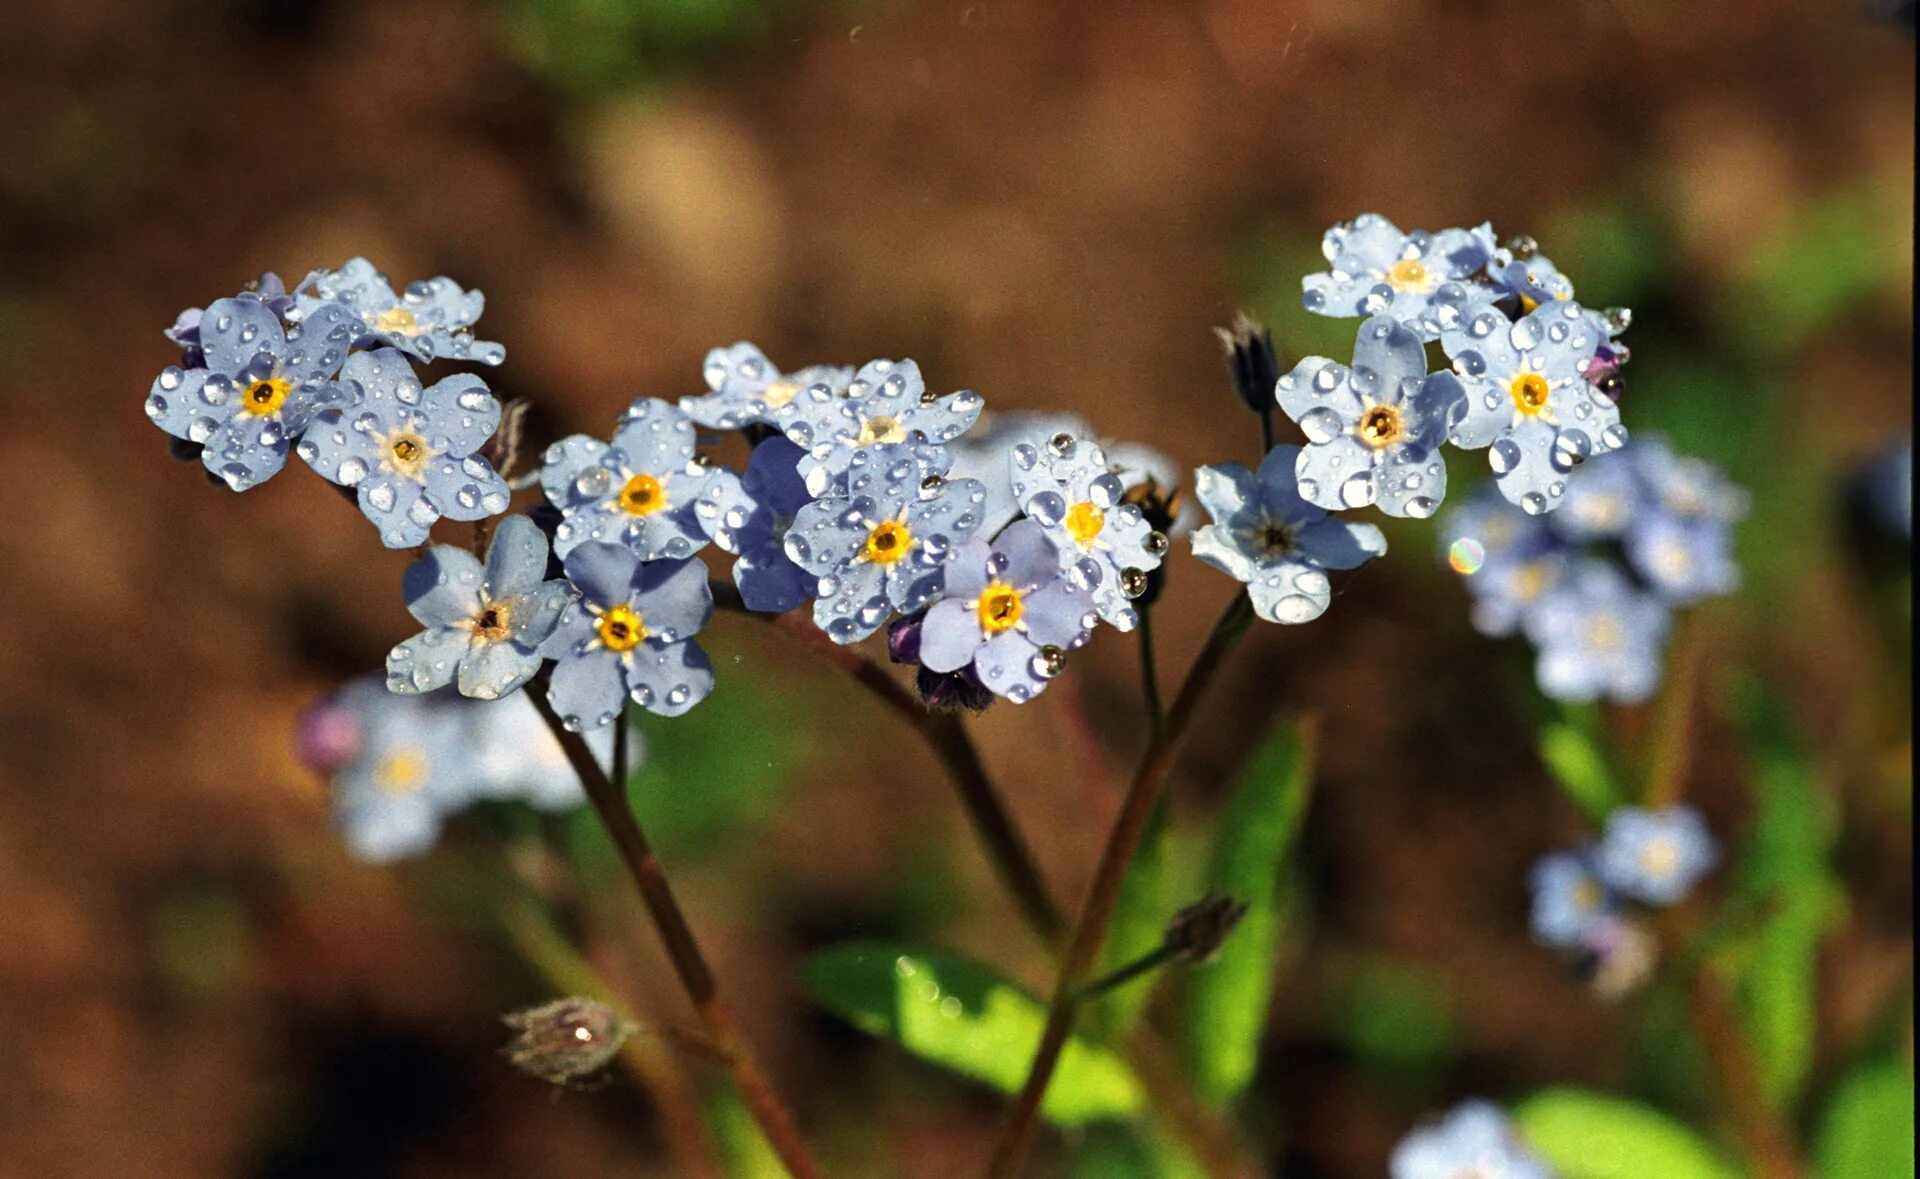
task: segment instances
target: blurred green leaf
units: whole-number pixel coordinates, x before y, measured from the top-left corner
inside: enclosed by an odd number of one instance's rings
[[[184,996],[200,999],[215,999],[243,985],[251,957],[246,911],[238,900],[230,895],[190,888],[167,898],[158,905],[152,917],[152,958],[160,977]]]
[[[1144,1127],[1112,1124],[1093,1127],[1072,1147],[1066,1179],[1203,1179],[1204,1170],[1163,1140],[1147,1132]]]
[[[508,0],[503,6],[504,40],[527,65],[559,88],[583,95],[606,93],[716,56],[730,47],[765,38],[786,4],[771,4],[764,0]]]
[[[1253,1078],[1275,979],[1275,952],[1280,930],[1277,896],[1284,866],[1297,839],[1311,795],[1317,725],[1311,718],[1282,723],[1265,740],[1243,772],[1221,816],[1208,887],[1249,904],[1247,914],[1212,961],[1196,968],[1187,980],[1183,1047],[1201,1099],[1222,1104],[1234,1098]]]
[[[1637,303],[1650,293],[1667,252],[1659,225],[1631,202],[1614,196],[1593,204],[1557,210],[1550,214],[1538,237],[1545,251],[1566,274],[1578,276],[1578,295],[1585,304],[1597,307]]]
[[[1572,1088],[1547,1089],[1526,1100],[1513,1113],[1521,1133],[1563,1179],[1739,1179],[1739,1172],[1722,1160],[1716,1150],[1688,1127],[1665,1114],[1636,1102]]]
[[[1591,737],[1573,724],[1562,722],[1549,722],[1541,731],[1538,748],[1542,760],[1563,792],[1592,824],[1599,826],[1622,801],[1622,794],[1603,753]]]
[[[1453,1053],[1458,1039],[1454,994],[1447,976],[1421,963],[1381,958],[1363,958],[1347,964],[1327,981],[1328,1029],[1381,1082],[1414,1089],[1428,1084]]]
[[[735,1179],[788,1179],[789,1174],[744,1104],[730,1086],[715,1086],[706,1098],[707,1119],[717,1141],[727,1175]]]
[[[1011,1094],[1019,1089],[1041,1038],[1046,1012],[1042,1003],[986,967],[956,956],[889,943],[857,941],[813,955],[801,968],[802,982],[818,1001],[865,1032],[892,1039],[925,1059]],[[1114,1053],[1077,1037],[1068,1042],[1040,1112],[1055,1123],[1072,1124],[1129,1116],[1142,1109],[1143,1095],[1136,1077]]]
[[[1910,1069],[1897,1063],[1868,1065],[1854,1072],[1841,1083],[1830,1102],[1818,1134],[1816,1150],[1818,1179],[1910,1179],[1915,1173],[1914,1077]]]
[[[1890,229],[1906,230],[1910,215],[1891,219],[1884,214],[1882,184],[1874,181],[1793,207],[1792,216],[1748,254],[1739,276],[1740,296],[1726,301],[1727,327],[1744,347],[1766,357],[1792,352],[1823,327],[1876,294],[1911,253],[1911,241],[1885,235]],[[1765,306],[1766,315],[1751,314],[1754,306]]]
[[[1161,946],[1167,922],[1175,909],[1175,878],[1167,803],[1163,797],[1155,809],[1135,857],[1126,871],[1096,975],[1104,974],[1139,960]],[[1085,1016],[1112,1035],[1128,1027],[1152,996],[1154,975],[1119,987],[1097,999]]]

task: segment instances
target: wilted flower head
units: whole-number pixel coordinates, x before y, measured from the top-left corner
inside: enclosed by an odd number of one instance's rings
[[[766,438],[754,448],[744,474],[722,469],[713,471],[695,510],[702,527],[722,550],[736,555],[732,571],[744,604],[751,610],[782,614],[813,597],[817,579],[792,561],[785,552],[784,539],[800,509],[812,500],[796,467],[803,454],[792,442],[778,436]]]
[[[944,445],[958,437],[978,419],[984,403],[979,395],[968,390],[937,397],[927,389],[916,363],[910,360],[874,360],[862,367],[842,392],[818,383],[803,389],[776,412],[775,419],[788,438],[806,452],[800,468],[809,491],[823,496],[848,469],[856,455],[870,448],[917,443]]]
[[[571,436],[548,447],[540,477],[547,499],[564,514],[555,534],[554,551],[563,558],[584,542],[597,541],[627,545],[643,560],[687,558],[706,545],[709,536],[699,523],[696,506],[710,479],[710,469],[695,461],[695,429],[683,412],[657,397],[636,399],[617,425],[610,444],[582,435]]]
[[[1650,905],[1671,905],[1681,900],[1718,862],[1718,847],[1698,812],[1682,804],[1656,810],[1625,806],[1611,813],[1597,853],[1598,870],[1608,885],[1618,893]]]
[[[502,1051],[513,1064],[532,1075],[557,1084],[572,1084],[587,1080],[608,1066],[636,1029],[610,1006],[590,998],[570,997],[506,1015],[502,1021],[517,1034]]]
[[[616,719],[628,699],[659,716],[680,716],[711,694],[714,680],[709,658],[692,638],[711,617],[713,602],[704,564],[696,560],[642,561],[629,548],[590,541],[567,555],[566,575],[581,595],[568,606],[542,652],[556,661],[550,690],[553,707],[570,730],[601,729]]]
[[[1553,1179],[1545,1163],[1526,1145],[1505,1113],[1489,1102],[1474,1099],[1457,1106],[1439,1121],[1412,1132],[1396,1147],[1389,1164],[1390,1179]]]
[[[945,569],[944,596],[929,608],[919,633],[918,660],[926,669],[944,674],[971,667],[979,681],[993,693],[1019,703],[1038,695],[1064,668],[1067,651],[1085,642],[1091,624],[1092,602],[1062,574],[1059,554],[1044,527],[1034,520],[1020,520],[1009,526],[995,541],[973,540],[960,544]]]
[[[1335,317],[1367,317],[1385,314],[1408,325],[1424,339],[1434,339],[1438,331],[1429,323],[1429,303],[1443,284],[1472,277],[1486,266],[1496,248],[1491,225],[1484,224],[1471,230],[1447,229],[1435,233],[1403,232],[1385,218],[1371,212],[1327,230],[1321,246],[1331,270],[1303,277],[1303,305],[1308,312]]]
[[[388,279],[365,258],[355,256],[337,270],[312,272],[296,291],[295,318],[305,321],[330,305],[346,309],[359,324],[360,343],[390,346],[426,362],[438,359],[473,360],[495,366],[504,360],[505,348],[498,343],[476,340],[471,330],[485,308],[481,291],[465,291],[459,284],[443,276],[410,284],[403,293],[397,293]]]
[[[1043,528],[1061,558],[1061,568],[1073,585],[1089,595],[1102,618],[1123,631],[1132,629],[1139,620],[1131,601],[1146,590],[1146,573],[1158,567],[1170,544],[1166,535],[1153,529],[1137,506],[1123,502],[1126,489],[1099,445],[1062,432],[1042,442],[1020,441],[1010,450],[1012,489],[1024,513]]]
[[[703,365],[708,394],[680,398],[679,406],[694,422],[712,429],[736,429],[755,424],[775,425],[777,413],[802,391],[819,384],[836,396],[844,394],[855,373],[849,366],[810,366],[785,375],[752,343],[740,342],[708,352]]]
[[[1194,555],[1246,584],[1256,613],[1268,621],[1286,623],[1308,622],[1323,613],[1332,600],[1327,570],[1351,569],[1386,551],[1386,540],[1377,527],[1340,520],[1299,496],[1295,473],[1300,448],[1284,444],[1271,450],[1255,473],[1237,462],[1200,468],[1196,475],[1196,495],[1214,520],[1193,532]]]
[[[355,489],[362,512],[376,525],[387,548],[405,548],[422,544],[439,517],[472,522],[507,510],[510,494],[506,483],[479,452],[499,427],[500,406],[477,375],[455,374],[423,388],[405,355],[394,348],[382,348],[348,356],[329,407],[318,414],[297,447],[299,456],[327,480]]]
[[[1660,946],[1657,938],[1645,921],[1629,915],[1609,912],[1588,923],[1578,948],[1581,968],[1594,991],[1604,999],[1619,999],[1639,989],[1652,975],[1660,960]]]
[[[407,608],[427,630],[392,649],[387,660],[388,686],[395,693],[421,693],[456,682],[461,695],[491,700],[519,688],[537,672],[541,662],[537,650],[552,632],[572,591],[564,580],[543,581],[548,555],[547,538],[529,518],[517,515],[506,518],[495,531],[484,568],[467,550],[447,545],[435,546],[406,572],[403,587]]]
[[[1310,442],[1298,459],[1298,488],[1303,498],[1325,509],[1358,508],[1377,503],[1388,515],[1423,518],[1431,516],[1445,496],[1447,471],[1439,453],[1452,423],[1464,409],[1462,384],[1450,372],[1428,373],[1423,345],[1416,332],[1390,316],[1375,316],[1360,326],[1351,368],[1323,357],[1308,357],[1277,382],[1277,403],[1303,430]]]

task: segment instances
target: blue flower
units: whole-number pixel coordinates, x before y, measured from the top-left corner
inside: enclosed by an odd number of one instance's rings
[[[1532,895],[1531,927],[1534,938],[1544,945],[1570,949],[1584,946],[1593,921],[1615,911],[1615,900],[1597,874],[1591,849],[1555,853],[1539,858],[1529,874],[1529,884]]]
[[[1551,516],[1554,531],[1568,540],[1578,542],[1620,539],[1638,514],[1647,510],[1647,490],[1637,461],[1649,442],[1639,437],[1618,451],[1598,456],[1568,474],[1562,506]]]
[[[1597,852],[1598,872],[1607,885],[1618,893],[1650,905],[1663,906],[1679,902],[1718,862],[1718,847],[1699,814],[1689,806],[1677,805],[1658,810],[1622,806],[1610,815]]]
[[[347,309],[360,326],[361,343],[389,345],[423,361],[439,359],[471,360],[497,366],[505,358],[502,344],[474,339],[471,328],[484,310],[484,296],[479,290],[467,291],[448,277],[439,277],[410,284],[404,293],[397,293],[388,279],[365,258],[354,257],[336,271],[315,271],[299,286],[295,316],[304,320],[330,304]]]
[[[1707,519],[1688,519],[1664,513],[1650,513],[1637,520],[1625,538],[1625,552],[1635,572],[1673,605],[1686,605],[1736,590],[1741,583],[1741,571],[1733,556],[1733,538],[1727,524]]]
[[[1308,312],[1335,317],[1368,317],[1385,314],[1403,322],[1427,340],[1438,335],[1428,318],[1429,301],[1443,284],[1472,277],[1484,269],[1496,248],[1490,224],[1469,230],[1449,229],[1430,234],[1423,232],[1405,233],[1378,214],[1364,214],[1347,223],[1335,225],[1323,236],[1322,249],[1331,271],[1303,277],[1303,305]]]
[[[557,662],[552,675],[551,702],[567,727],[574,730],[600,729],[614,721],[628,699],[651,712],[666,717],[680,716],[710,695],[715,680],[707,654],[692,638],[709,620],[714,606],[704,564],[696,560],[643,561],[628,547],[587,541],[567,556],[564,569],[581,596],[569,605],[542,652]]]
[[[356,489],[361,511],[376,525],[387,548],[405,548],[422,544],[439,517],[472,522],[507,510],[510,494],[505,482],[478,452],[496,431],[502,410],[478,376],[457,373],[423,389],[404,353],[389,347],[348,356],[329,407],[316,415],[297,448],[297,454],[327,480]]]
[[[323,313],[289,329],[259,295],[244,294],[213,302],[202,315],[196,331],[205,368],[167,367],[154,381],[144,407],[151,420],[170,435],[203,446],[202,462],[236,491],[245,491],[280,471],[289,449],[324,402],[355,335],[345,313]]]
[[[1393,1153],[1389,1166],[1390,1179],[1552,1179],[1552,1171],[1522,1140],[1512,1122],[1498,1107],[1481,1099],[1461,1103],[1437,1123],[1416,1130],[1401,1141]]]
[[[1750,498],[1746,490],[1732,483],[1724,471],[1709,460],[1675,453],[1662,437],[1639,438],[1632,450],[1639,474],[1646,484],[1648,495],[1658,509],[1684,519],[1732,524],[1744,517],[1750,505]]]
[[[1509,248],[1502,248],[1496,252],[1487,270],[1495,288],[1504,294],[1518,299],[1521,312],[1526,314],[1541,305],[1557,301],[1571,300],[1574,296],[1574,288],[1570,279],[1556,267],[1550,259],[1535,252],[1520,256]]]
[[[181,310],[172,326],[162,331],[166,338],[183,349],[182,366],[188,368],[205,367],[204,354],[200,347],[200,326],[206,310],[198,307]],[[295,302],[277,273],[269,271],[261,274],[245,291],[259,299],[277,316],[285,321]]]
[[[957,438],[947,447],[951,462],[948,474],[954,478],[970,478],[982,483],[986,496],[981,508],[982,522],[978,534],[990,539],[1021,515],[1021,507],[1014,493],[1010,454],[1018,444],[1040,446],[1058,433],[1085,437],[1090,431],[1085,421],[1071,414],[1028,411],[1006,411],[983,415],[975,428]]]
[[[985,489],[976,480],[940,478],[944,457],[936,448],[891,444],[860,448],[851,454],[842,490],[802,507],[784,541],[788,557],[818,579],[814,622],[837,643],[853,643],[875,631],[895,610],[909,614],[932,602],[940,594],[944,569],[957,547],[977,532]]]
[[[1046,528],[1034,519],[1012,523],[993,543],[975,538],[960,545],[945,574],[945,596],[927,611],[918,636],[918,662],[934,673],[953,673],[969,667],[989,691],[1018,703],[1038,695],[1065,666],[1065,652],[1086,642],[1093,620],[1091,598],[1062,575],[1062,559]]]
[[[1489,461],[1503,495],[1532,514],[1552,511],[1565,493],[1567,473],[1592,455],[1617,448],[1627,441],[1617,406],[1585,378],[1604,336],[1580,305],[1565,300],[1542,306],[1515,322],[1495,310],[1484,310],[1441,334],[1442,345],[1466,386],[1465,413],[1451,429],[1451,442],[1466,449],[1490,448]]]
[[[1287,445],[1274,447],[1254,473],[1238,462],[1202,467],[1196,474],[1196,495],[1214,521],[1195,530],[1192,543],[1195,556],[1247,584],[1254,609],[1261,618],[1278,623],[1302,623],[1320,616],[1330,604],[1331,588],[1326,571],[1353,568],[1386,552],[1386,540],[1377,527],[1338,520],[1299,496],[1295,473],[1300,448]]]
[[[1581,702],[1603,697],[1624,703],[1637,703],[1650,697],[1661,677],[1661,652],[1670,624],[1670,613],[1657,597],[1634,587],[1616,566],[1594,557],[1577,564],[1526,613],[1522,624],[1538,650],[1536,677],[1543,692],[1558,700]]]
[[[1441,539],[1448,565],[1464,578],[1473,600],[1472,621],[1477,631],[1492,637],[1508,636],[1519,630],[1524,616],[1546,593],[1556,587],[1564,576],[1571,553],[1544,518],[1529,516],[1502,498],[1492,487],[1483,487],[1465,504],[1449,511],[1442,524]]]
[[[972,426],[983,408],[983,398],[969,390],[936,397],[928,391],[914,361],[874,360],[862,367],[842,393],[825,384],[804,388],[776,412],[775,419],[788,438],[807,452],[800,468],[809,491],[821,496],[850,466],[855,455],[869,447],[921,442],[944,446]]]
[[[366,862],[385,862],[423,854],[436,843],[444,816],[471,802],[473,781],[469,736],[462,711],[439,697],[393,696],[376,676],[351,680],[313,712],[332,726],[351,732],[351,750],[330,772],[330,805],[334,821],[351,854]]]
[[[403,585],[407,608],[426,630],[392,649],[387,660],[388,688],[397,693],[424,693],[456,681],[461,695],[491,700],[519,688],[540,669],[539,646],[551,634],[572,591],[564,580],[543,581],[548,555],[547,538],[529,518],[517,515],[503,519],[494,535],[484,568],[472,554],[454,546],[436,545],[407,571]]]
[[[1390,516],[1425,518],[1433,514],[1446,493],[1446,469],[1438,454],[1454,419],[1462,412],[1464,394],[1459,380],[1447,372],[1429,374],[1420,335],[1391,316],[1375,316],[1360,326],[1351,368],[1322,357],[1308,357],[1276,383],[1279,406],[1299,424],[1311,443],[1301,452],[1297,472],[1301,497],[1325,509],[1357,508],[1376,503]]]
[[[461,701],[470,725],[476,789],[488,797],[522,800],[540,810],[555,811],[573,808],[587,801],[580,782],[558,742],[531,701],[521,692],[496,701],[480,702]],[[584,734],[584,739],[603,771],[611,772],[614,727],[610,725]],[[630,770],[645,764],[646,750],[644,735],[636,727],[628,733],[628,762]]]
[[[705,359],[704,374],[710,393],[680,398],[679,406],[694,422],[712,429],[737,429],[754,423],[775,425],[777,413],[803,391],[815,385],[823,386],[834,396],[844,395],[854,376],[854,369],[844,366],[810,366],[785,375],[752,343],[739,342],[727,348],[710,350]]]
[[[555,552],[563,558],[582,542],[597,541],[627,545],[643,560],[687,558],[709,543],[697,515],[696,505],[707,486],[711,471],[695,460],[695,429],[684,413],[663,399],[643,398],[635,401],[617,425],[610,444],[580,434],[553,443],[546,453],[540,478],[547,497],[564,514],[555,534]]]
[[[747,609],[780,614],[812,598],[818,580],[793,562],[786,554],[783,541],[799,510],[812,500],[796,468],[803,451],[782,437],[769,437],[754,448],[744,474],[715,469],[695,509],[701,525],[721,549],[736,555],[732,573]]]
[[[1089,595],[1101,617],[1124,632],[1138,624],[1138,615],[1130,600],[1146,589],[1145,573],[1159,566],[1170,542],[1146,521],[1138,507],[1122,502],[1126,489],[1100,446],[1061,432],[1040,443],[1021,441],[1010,450],[1012,488],[1024,513],[1044,528],[1072,585]]]

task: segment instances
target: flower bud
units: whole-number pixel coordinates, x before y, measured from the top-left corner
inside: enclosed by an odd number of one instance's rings
[[[1263,416],[1272,412],[1276,405],[1276,388],[1280,375],[1278,361],[1270,330],[1243,312],[1237,315],[1231,329],[1215,329],[1225,349],[1228,370],[1235,390],[1245,405],[1254,413]]]
[[[608,1005],[588,998],[570,997],[505,1015],[502,1021],[517,1033],[502,1051],[522,1071],[557,1084],[574,1084],[589,1078],[610,1064],[635,1028]]]

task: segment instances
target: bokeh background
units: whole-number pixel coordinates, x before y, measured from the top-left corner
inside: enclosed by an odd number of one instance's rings
[[[1625,419],[1724,463],[1755,495],[1739,544],[1748,584],[1689,622],[1702,667],[1691,793],[1732,848],[1751,826],[1749,709],[1756,692],[1777,704],[1835,822],[1836,904],[1820,947],[1815,1094],[1891,1020],[1911,1046],[1909,616],[1871,577],[1836,508],[1844,472],[1911,426],[1914,48],[1910,22],[1846,0],[1622,0],[1473,4],[1439,0],[783,0],[261,0],[10,0],[0,43],[0,618],[0,1176],[632,1176],[674,1173],[655,1105],[631,1081],[556,1096],[501,1061],[498,1014],[552,994],[498,933],[491,817],[456,823],[434,857],[394,869],[356,865],[327,829],[324,790],[288,746],[298,710],[411,631],[395,590],[405,560],[305,470],[237,498],[173,461],[140,408],[173,317],[273,268],[290,277],[364,253],[399,281],[445,272],[489,295],[481,334],[509,347],[496,390],[533,399],[532,441],[604,429],[631,397],[698,392],[703,351],[744,337],[784,364],[915,356],[936,387],[979,389],[992,407],[1064,409],[1193,464],[1254,456],[1258,437],[1228,391],[1213,329],[1244,307],[1269,319],[1284,355],[1346,354],[1354,324],[1308,317],[1297,298],[1326,224],[1371,209],[1411,227],[1477,222],[1537,237],[1592,304],[1635,308]],[[1215,696],[1174,781],[1178,829],[1203,832],[1246,752],[1275,714],[1321,714],[1321,775],[1295,869],[1272,1025],[1242,1123],[1277,1175],[1374,1177],[1407,1126],[1469,1092],[1505,1098],[1557,1081],[1639,1093],[1711,1122],[1655,997],[1605,1005],[1525,933],[1526,867],[1581,829],[1538,758],[1526,652],[1476,635],[1426,522],[1388,522],[1394,554],[1353,576],[1323,621],[1257,631]],[[780,635],[725,617],[710,632],[722,690],[683,724],[651,728],[659,769],[645,804],[686,903],[775,1072],[839,1174],[965,1174],[985,1152],[1002,1099],[850,1030],[811,1006],[793,977],[803,955],[847,936],[902,936],[991,959],[1038,988],[1047,964],[1005,904],[924,748]],[[1060,897],[1080,895],[1141,735],[1132,643],[1108,631],[1047,699],[991,711],[975,728]],[[1165,666],[1180,669],[1234,586],[1180,552],[1159,617]],[[683,1003],[637,922],[605,954],[642,1012],[684,1021]],[[1632,709],[1607,716],[1631,762],[1648,718]],[[1038,1169],[1064,1174],[1074,1150],[1050,1136]],[[1089,738],[1064,721],[1072,691],[1091,720]]]

